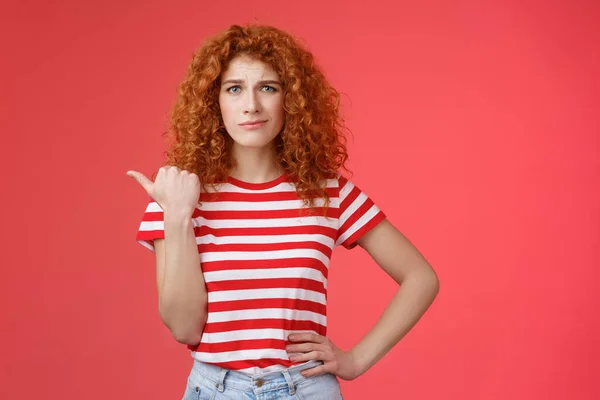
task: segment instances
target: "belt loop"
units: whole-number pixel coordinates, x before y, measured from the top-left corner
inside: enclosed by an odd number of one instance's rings
[[[294,384],[288,369],[285,369],[281,371],[284,376],[289,388],[289,393],[290,395],[294,395],[296,390],[296,388]]]
[[[225,389],[224,384],[225,379],[226,375],[229,371],[229,370],[222,368],[219,373],[219,381],[216,385],[217,388],[219,392],[224,392]]]

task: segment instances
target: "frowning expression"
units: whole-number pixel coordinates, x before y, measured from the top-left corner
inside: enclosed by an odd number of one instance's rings
[[[237,146],[248,147],[262,147],[269,146],[283,128],[284,120],[282,85],[278,75],[270,65],[258,60],[245,56],[239,56],[231,60],[226,71],[222,74],[219,101],[221,113],[226,130]]]

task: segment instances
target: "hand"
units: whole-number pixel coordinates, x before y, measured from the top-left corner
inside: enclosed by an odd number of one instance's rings
[[[145,189],[147,193],[162,209],[166,213],[178,213],[183,216],[191,218],[194,210],[199,202],[200,192],[200,183],[197,175],[173,166],[168,166],[160,168],[155,181],[153,182],[140,172],[134,171],[128,171],[127,175],[134,179]]]
[[[305,342],[300,344],[293,344],[286,346],[287,353],[301,353],[290,356],[290,360],[295,362],[299,361],[320,360],[325,364],[305,370],[301,373],[306,377],[309,377],[325,373],[331,373],[345,380],[352,380],[360,376],[363,372],[352,354],[341,350],[326,337],[312,333],[297,333],[289,335],[288,339],[293,342]]]

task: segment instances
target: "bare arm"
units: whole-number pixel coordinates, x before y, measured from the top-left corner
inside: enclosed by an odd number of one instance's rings
[[[362,374],[371,367],[397,344],[419,320],[431,304],[439,291],[439,281],[437,275],[425,259],[403,234],[399,231],[386,219],[360,239],[357,243],[366,250],[383,270],[401,285],[397,292],[375,325],[350,352],[359,368],[358,375]]]
[[[177,341],[181,343],[194,345],[200,342],[201,335],[207,318],[207,292],[201,269],[199,256],[191,219],[165,214],[165,239],[155,240],[157,275],[157,285],[159,301],[159,313],[163,322],[169,329]]]
[[[436,274],[424,258],[402,233],[397,230],[388,220],[384,220],[358,240],[358,244],[366,250],[380,266],[401,286],[373,328],[363,337],[361,341],[348,352],[342,351],[326,337],[312,333],[302,333],[292,334],[287,337],[293,344],[286,346],[292,361],[306,361],[314,359],[323,360],[324,364],[301,372],[305,376],[311,376],[330,371],[343,379],[351,380],[361,375],[370,368],[397,344],[418,321],[433,301],[439,290],[439,282]]]
[[[200,183],[197,175],[173,166],[159,168],[155,183],[139,172],[131,170],[126,174],[138,182],[162,209],[164,225],[164,239],[156,239],[154,243],[156,258],[157,285],[159,301],[159,313],[163,322],[169,329],[176,340],[182,343],[192,345],[199,344],[207,317],[207,292],[200,264],[200,259],[192,222],[192,215],[197,206],[200,193]]]

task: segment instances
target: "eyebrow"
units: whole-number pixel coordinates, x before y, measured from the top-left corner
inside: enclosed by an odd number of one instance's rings
[[[223,86],[227,84],[242,84],[246,81],[239,79],[230,79],[223,81],[221,86]],[[268,84],[276,84],[281,86],[282,84],[280,81],[276,80],[262,80],[257,82],[257,84],[261,85]]]

